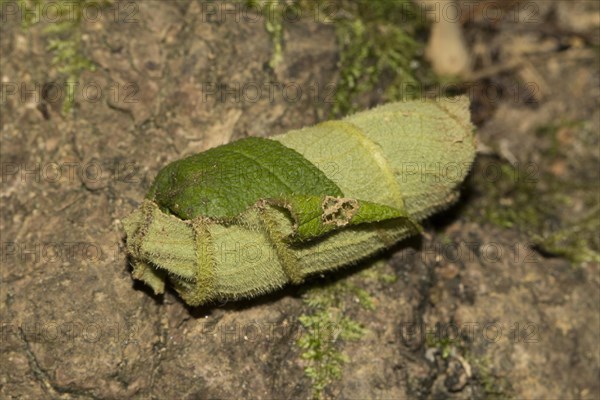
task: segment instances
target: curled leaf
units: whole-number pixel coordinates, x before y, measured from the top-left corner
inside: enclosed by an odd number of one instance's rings
[[[134,278],[142,280],[158,293],[163,293],[167,279],[189,305],[197,305],[218,299],[239,299],[272,291],[288,283],[299,283],[312,274],[326,272],[357,261],[420,231],[419,221],[457,199],[457,188],[467,174],[474,157],[475,146],[467,99],[462,97],[453,99],[393,103],[350,116],[340,121],[330,121],[267,139],[247,138],[171,163],[159,172],[145,201],[125,222],[128,250],[132,257]]]

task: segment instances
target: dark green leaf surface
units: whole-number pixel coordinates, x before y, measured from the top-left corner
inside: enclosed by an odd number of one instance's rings
[[[272,140],[252,137],[240,140],[224,146],[220,146],[172,163],[160,171],[147,198],[155,201],[161,208],[185,220],[201,216],[217,218],[233,218],[261,199],[278,198],[293,194],[343,196],[341,190],[317,168],[296,151]]]

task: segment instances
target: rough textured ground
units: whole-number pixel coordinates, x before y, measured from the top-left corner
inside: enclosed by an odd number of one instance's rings
[[[188,309],[172,292],[159,299],[131,280],[123,245],[122,219],[141,201],[158,169],[170,161],[247,135],[266,136],[321,121],[331,106],[312,90],[316,85],[322,90],[338,78],[339,47],[332,26],[307,18],[284,25],[282,62],[274,69],[269,67],[274,45],[260,18],[250,23],[228,18],[207,19],[203,3],[146,1],[120,4],[136,6],[132,22],[108,17],[80,24],[83,52],[97,67],[81,74],[74,108],[71,114],[61,112],[64,101],[53,100],[43,86],[65,78],[53,65],[43,22],[24,30],[20,19],[3,15],[0,44],[3,91],[1,121],[2,144],[0,334],[0,398],[309,398],[315,393],[314,384],[304,370],[308,363],[297,343],[300,316],[312,312],[303,298],[310,285],[243,303]],[[331,279],[361,290],[343,292],[342,312],[365,328],[359,339],[336,344],[347,357],[339,376],[324,389],[321,396],[336,398],[459,398],[593,399],[600,397],[599,310],[598,218],[599,138],[598,12],[593,2],[531,2],[530,20],[515,22],[513,17],[494,22],[476,12],[464,18],[465,39],[474,61],[472,80],[459,88],[471,95],[481,152],[460,204],[428,223],[424,236],[397,247],[371,268],[369,262]],[[293,87],[286,97],[276,87],[270,100],[268,81],[301,88],[304,96],[296,101]],[[8,83],[38,91],[10,95]],[[355,293],[368,294],[370,306],[364,308]],[[215,94],[215,84],[231,90]],[[102,90],[97,101],[93,100],[93,88]]]

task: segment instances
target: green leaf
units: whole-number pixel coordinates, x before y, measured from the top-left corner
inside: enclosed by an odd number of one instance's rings
[[[172,163],[160,171],[147,198],[155,201],[165,211],[187,220],[200,216],[216,218],[231,218],[238,215],[261,199],[278,198],[299,193],[317,196],[321,195],[342,196],[341,190],[318,169],[296,151],[272,140],[252,137],[240,140],[231,144],[217,147]]]

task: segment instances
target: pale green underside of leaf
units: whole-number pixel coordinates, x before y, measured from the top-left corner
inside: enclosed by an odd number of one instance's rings
[[[251,207],[237,218],[236,223],[222,224],[200,218],[193,221],[185,221],[161,211],[153,202],[147,200],[125,223],[128,239],[128,248],[134,259],[134,276],[150,285],[158,294],[164,291],[163,277],[167,276],[187,303],[194,306],[215,299],[238,299],[272,291],[288,283],[299,283],[312,274],[332,270],[357,261],[398,241],[416,232],[416,227],[402,218],[354,226],[332,232],[315,241],[291,243],[285,239],[294,232],[294,222],[289,213],[279,207],[267,205],[263,208]],[[198,246],[197,241],[205,241],[205,246]]]
[[[403,205],[410,216],[416,219],[422,219],[452,202],[456,194],[456,187],[463,181],[471,166],[475,151],[475,141],[470,120],[468,97],[437,100],[424,100],[392,103],[350,116],[340,121],[326,122],[313,127],[288,132],[272,138],[302,154],[305,158],[322,169],[326,176],[339,186],[346,196],[396,206]]]

